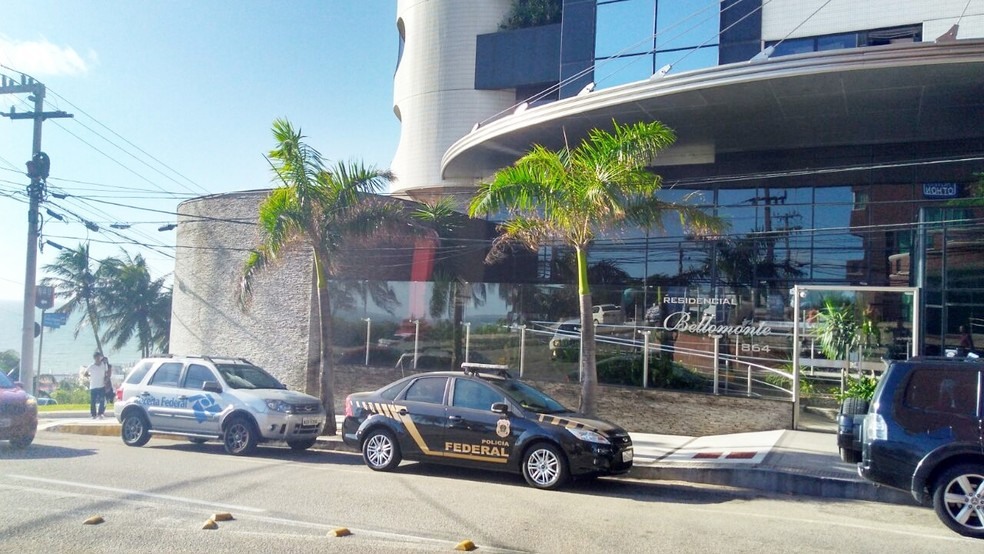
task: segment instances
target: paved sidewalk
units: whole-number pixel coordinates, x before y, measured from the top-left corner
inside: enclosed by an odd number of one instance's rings
[[[854,465],[841,462],[837,450],[835,433],[827,431],[806,431],[776,430],[772,431],[701,437],[631,433],[635,452],[634,467],[626,478],[644,480],[667,480],[719,485],[784,494],[908,504],[915,504],[910,494],[870,484],[858,476]],[[110,413],[102,420],[93,420],[84,412],[44,412],[39,423],[39,431],[62,432],[108,436],[118,436],[121,428]],[[320,438],[314,449],[356,452],[341,441],[340,435]],[[820,429],[832,427],[821,424],[807,426]]]

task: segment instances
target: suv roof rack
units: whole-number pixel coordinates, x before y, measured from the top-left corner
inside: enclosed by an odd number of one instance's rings
[[[465,362],[460,365],[466,375],[493,374],[505,378],[512,378],[511,374],[508,371],[508,365],[492,364]]]

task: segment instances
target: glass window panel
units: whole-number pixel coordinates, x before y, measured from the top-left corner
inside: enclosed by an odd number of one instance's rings
[[[601,89],[644,80],[648,79],[653,73],[652,55],[635,55],[628,57],[623,57],[615,59],[603,59],[595,61],[594,77],[597,89]]]
[[[619,55],[650,52],[653,47],[655,0],[625,0],[598,4],[597,15],[595,58],[603,58]]]
[[[778,44],[772,56],[780,56],[811,52],[816,50],[815,38],[788,39]]]
[[[668,64],[672,66],[670,74],[675,74],[698,69],[702,69],[718,65],[718,47],[715,45],[702,47],[698,49],[692,49],[668,52],[659,52],[656,54],[655,65],[656,69],[661,68]]]
[[[703,45],[717,45],[720,26],[720,2],[713,0],[684,1],[674,0],[658,1],[656,20],[657,35],[656,40],[656,50],[661,51],[679,49],[688,49]]]
[[[421,378],[414,382],[407,391],[405,397],[405,401],[415,401],[442,405],[447,382],[447,378]]]
[[[826,50],[853,48],[857,47],[858,40],[856,33],[845,33],[847,34],[830,35],[817,38],[817,49],[821,51]]]

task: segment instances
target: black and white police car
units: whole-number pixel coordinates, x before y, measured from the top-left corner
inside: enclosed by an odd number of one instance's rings
[[[624,474],[632,468],[633,448],[628,432],[614,424],[571,411],[543,392],[511,376],[504,367],[485,364],[463,364],[463,372],[431,372],[408,376],[373,392],[351,394],[345,399],[344,442],[361,450],[365,462],[372,470],[387,471],[395,469],[403,459],[521,473],[531,486],[542,489],[557,489],[571,478]]]

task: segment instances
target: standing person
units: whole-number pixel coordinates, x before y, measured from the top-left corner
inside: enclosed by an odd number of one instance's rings
[[[105,382],[108,369],[105,359],[100,351],[96,351],[93,356],[94,362],[86,368],[83,375],[89,379],[90,402],[90,412],[92,419],[101,419],[104,417],[105,405]]]
[[[106,370],[104,382],[104,386],[105,404],[111,404],[115,399],[115,391],[112,380],[112,367],[108,358],[103,356],[103,361],[106,366]]]
[[[965,356],[969,353],[973,352],[975,348],[972,335],[971,335],[962,324],[959,328],[960,337],[958,347],[958,356]]]

